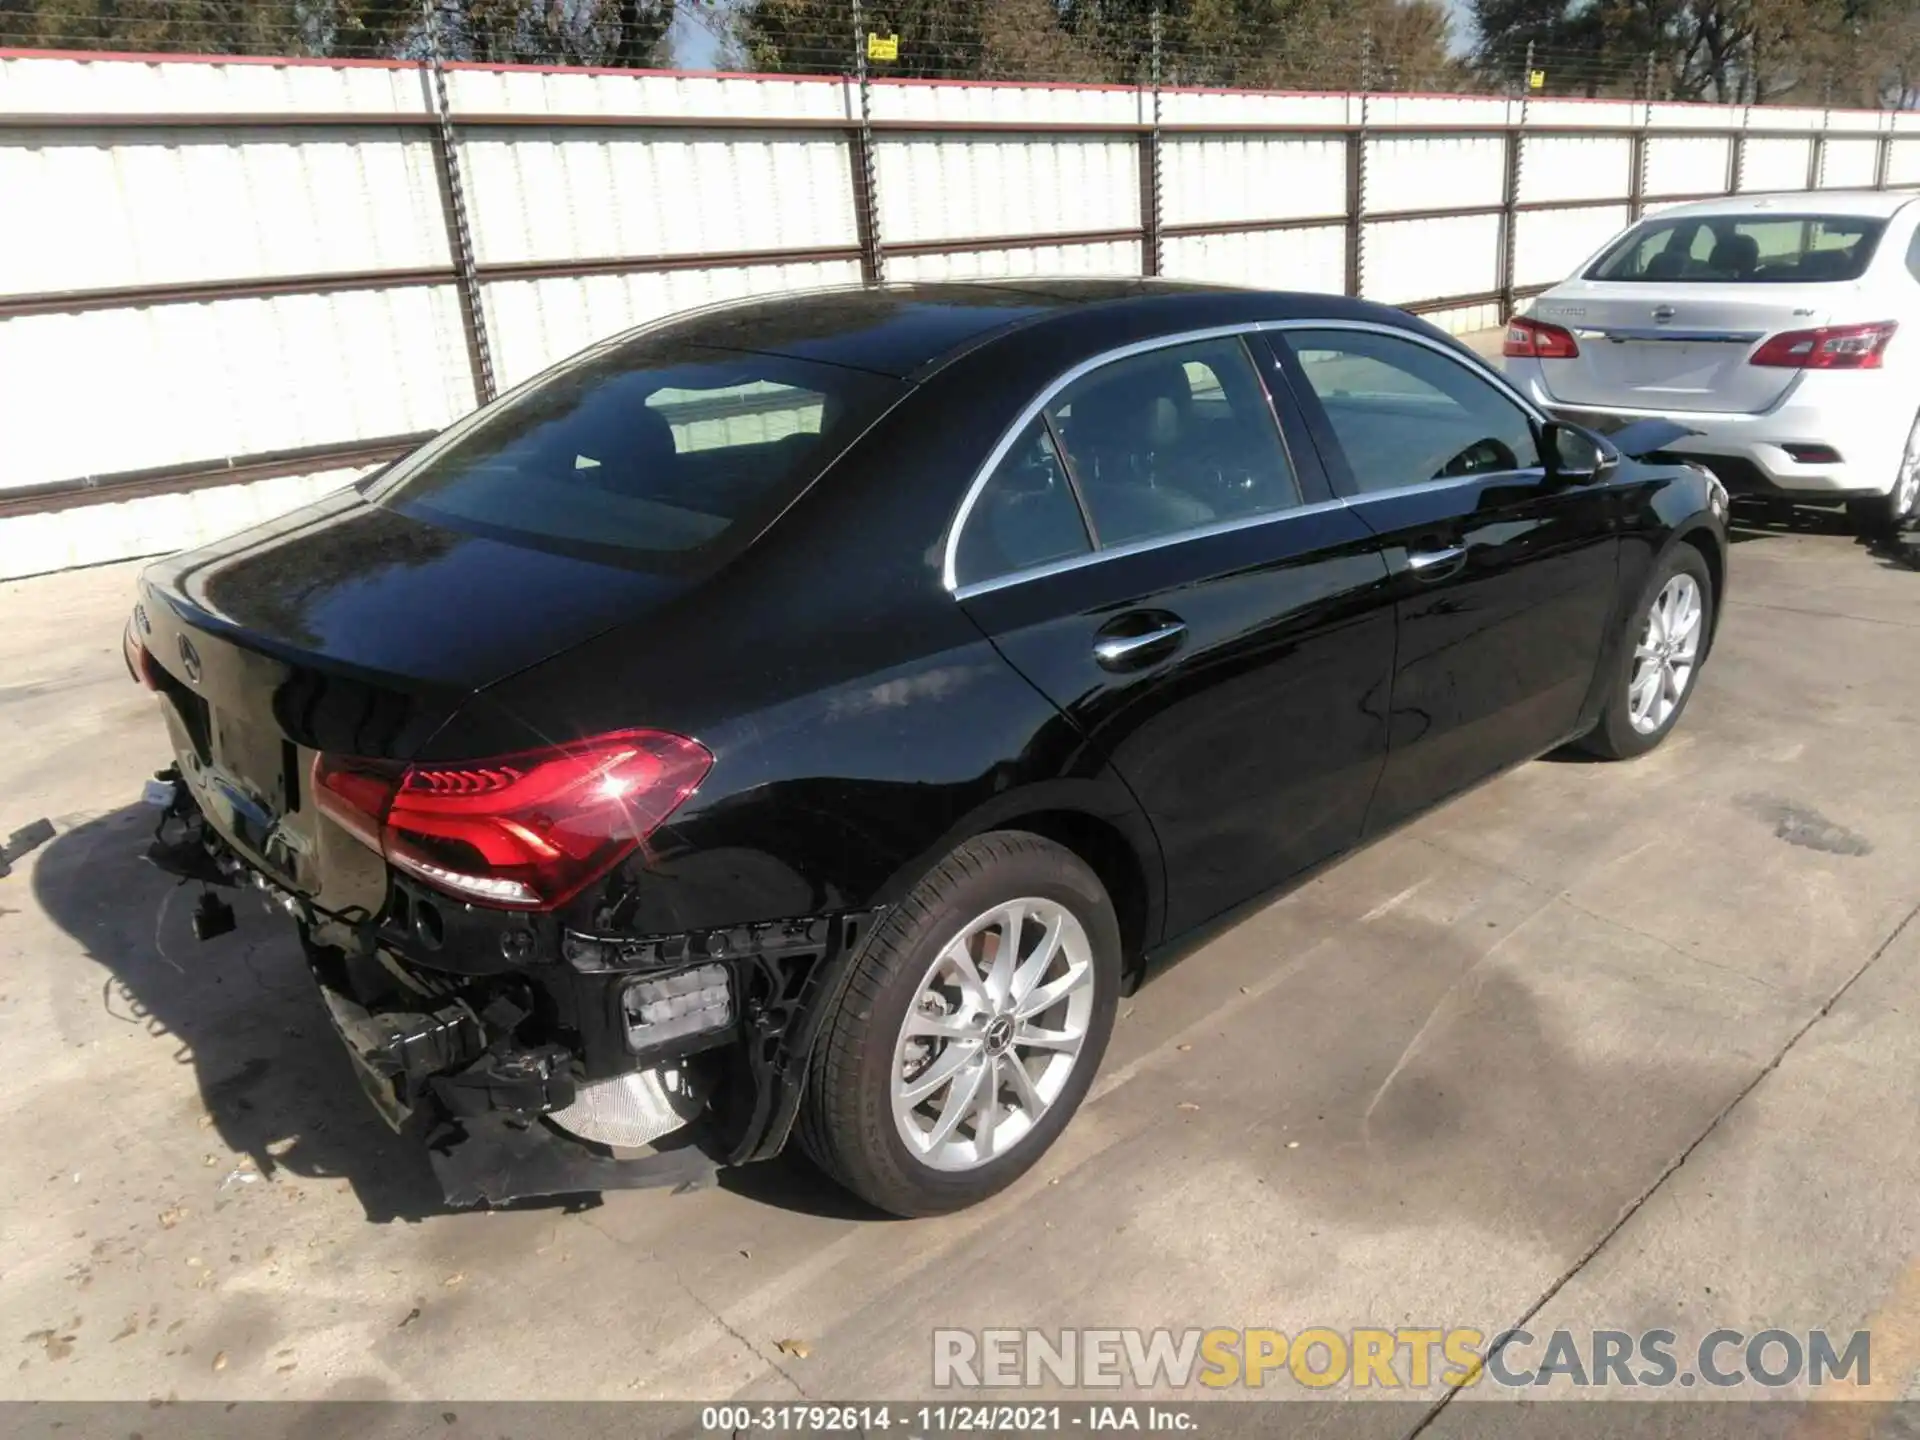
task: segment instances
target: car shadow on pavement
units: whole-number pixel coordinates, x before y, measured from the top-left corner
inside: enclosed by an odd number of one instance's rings
[[[199,886],[181,884],[144,861],[155,811],[136,804],[61,833],[38,854],[33,877],[38,903],[51,920],[77,939],[101,969],[100,1004],[113,1019],[142,1029],[180,1065],[192,1067],[207,1117],[200,1122],[235,1155],[223,1163],[268,1182],[281,1172],[308,1178],[345,1178],[371,1222],[415,1221],[449,1213],[419,1135],[390,1131],[367,1102],[315,989],[289,919],[248,892],[220,891],[233,905],[238,923],[233,933],[205,942],[195,940],[190,921]],[[774,1161],[720,1172],[719,1185],[760,1205],[835,1219],[886,1219],[832,1183],[792,1148]],[[495,1208],[581,1210],[602,1203],[595,1194],[522,1201]]]
[[[1826,507],[1801,505],[1783,501],[1735,499],[1729,521],[1729,541],[1735,545],[1782,535],[1850,535],[1853,529],[1852,523],[1844,510]]]
[[[35,895],[48,917],[78,940],[102,969],[100,1003],[115,1020],[142,1028],[182,1066],[192,1066],[206,1114],[200,1122],[235,1154],[237,1177],[250,1169],[265,1181],[280,1174],[348,1180],[371,1221],[414,1220],[449,1212],[417,1138],[391,1132],[366,1102],[305,966],[290,920],[250,894],[221,891],[232,901],[239,924],[233,933],[202,943],[194,938],[189,921],[199,887],[181,884],[143,861],[155,811],[134,805],[62,833],[39,854],[34,872]]]

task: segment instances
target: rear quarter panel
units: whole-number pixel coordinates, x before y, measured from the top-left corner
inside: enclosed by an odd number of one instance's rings
[[[899,408],[819,482],[754,547],[709,580],[651,614],[491,687],[431,743],[433,754],[501,753],[511,726],[530,736],[562,739],[630,726],[658,727],[697,739],[714,754],[714,766],[698,791],[573,922],[625,934],[653,935],[866,908],[899,900],[940,856],[966,836],[1050,811],[1090,817],[1120,834],[1138,859],[1151,926],[1160,916],[1161,865],[1151,830],[1124,784],[1057,709],[1005,662],[939,581],[945,527],[983,453],[1029,392],[1018,379],[1001,402],[997,387],[955,388]]]

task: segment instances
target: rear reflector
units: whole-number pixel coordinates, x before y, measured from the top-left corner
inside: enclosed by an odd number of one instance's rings
[[[1508,324],[1502,355],[1509,358],[1563,359],[1576,358],[1580,353],[1576,339],[1570,331],[1558,326],[1522,317],[1514,317]]]
[[[484,906],[549,910],[567,902],[633,851],[694,791],[712,765],[711,753],[692,740],[662,732],[638,730],[615,733],[548,749],[453,765],[406,766],[322,754],[315,759],[313,792],[319,808],[396,867],[442,891]]]
[[[1880,369],[1885,349],[1898,328],[1895,321],[1858,325],[1828,327],[1780,333],[1766,340],[1751,357],[1750,364],[1767,367],[1833,370]]]
[[[1836,464],[1842,461],[1840,453],[1830,446],[1814,444],[1787,444],[1782,446],[1785,451],[1794,461],[1804,464]]]

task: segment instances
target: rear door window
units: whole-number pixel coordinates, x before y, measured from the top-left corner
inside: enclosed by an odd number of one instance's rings
[[[804,489],[907,388],[899,381],[823,363],[643,339],[588,352],[486,408],[400,463],[367,491],[370,499],[430,522],[541,547],[683,565],[755,533]]]
[[[1240,338],[1226,338],[1155,350],[1104,365],[1066,387],[1046,411],[1059,438],[1098,543],[1102,548],[1163,538],[1210,525],[1251,519],[1299,505],[1300,492],[1263,384]]]
[[[1864,216],[1754,214],[1735,216],[1688,216],[1649,221],[1625,236],[1586,273],[1585,279],[1614,282],[1719,283],[1795,283],[1856,280],[1866,271],[1885,225],[1884,219]]]

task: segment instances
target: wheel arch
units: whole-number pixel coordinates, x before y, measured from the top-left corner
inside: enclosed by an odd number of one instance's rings
[[[1726,545],[1721,536],[1704,519],[1679,531],[1668,550],[1669,555],[1680,546],[1689,546],[1700,553],[1707,569],[1712,588],[1712,609],[1708,619],[1707,650],[1711,650],[1715,638],[1726,595],[1727,567]]]
[[[906,895],[941,858],[968,840],[991,831],[1019,831],[1038,835],[1069,850],[1092,869],[1108,893],[1120,925],[1124,969],[1130,974],[1137,972],[1144,954],[1160,941],[1165,911],[1164,867],[1157,838],[1130,791],[1114,775],[1109,782],[1067,781],[1039,784],[1011,791],[974,810],[913,860],[897,869],[876,899],[890,905]]]

